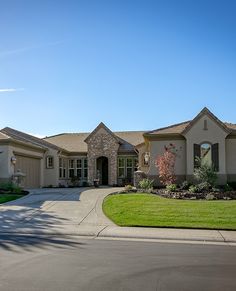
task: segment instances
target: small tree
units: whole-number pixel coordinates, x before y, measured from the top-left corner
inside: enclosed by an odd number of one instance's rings
[[[158,169],[159,173],[160,182],[166,186],[175,183],[176,179],[175,171],[176,153],[175,145],[171,144],[169,146],[165,146],[165,150],[163,154],[158,156],[156,161],[156,165]]]
[[[194,176],[196,180],[200,183],[208,183],[211,187],[215,186],[217,179],[217,175],[215,171],[213,166],[203,162],[203,161],[201,158],[197,157],[196,160],[198,167],[197,166],[194,170]]]

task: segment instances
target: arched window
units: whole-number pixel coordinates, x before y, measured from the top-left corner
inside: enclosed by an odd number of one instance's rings
[[[202,145],[201,143],[200,150],[200,157],[203,163],[211,166],[212,164],[212,151],[211,144],[207,143],[203,143]]]
[[[194,144],[194,167],[198,167],[199,165],[196,158],[198,157],[201,158],[202,162],[211,166],[218,172],[219,170],[219,144],[217,143],[211,145],[210,143],[205,142],[201,144]]]

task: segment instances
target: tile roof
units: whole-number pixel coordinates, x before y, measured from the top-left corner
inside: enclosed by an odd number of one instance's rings
[[[5,134],[0,131],[0,140],[6,140],[11,138],[9,136]]]
[[[228,123],[229,122],[224,122],[225,125],[230,129],[234,131],[236,131],[236,124]]]
[[[180,123],[172,125],[171,125],[167,127],[160,128],[152,131],[146,132],[145,134],[149,135],[174,134],[182,134],[182,133],[190,123],[192,121],[187,121],[185,122]],[[234,124],[226,122],[222,122],[226,127],[227,129],[231,130],[236,131],[236,124]]]
[[[44,140],[28,134],[22,132],[8,127],[6,127],[1,130],[0,131],[1,135],[9,136],[8,137],[8,138],[33,145],[43,148],[50,148],[58,150],[62,150],[59,147]]]
[[[191,121],[187,121],[180,123],[176,124],[161,128],[151,131],[145,133],[148,135],[165,134],[181,134],[184,129],[188,126]]]
[[[91,134],[89,133],[64,133],[58,135],[46,137],[44,140],[48,141],[60,147],[65,149],[70,152],[87,152],[87,145],[85,141],[84,140]],[[143,135],[144,131],[128,131],[126,132],[113,132],[118,138],[121,142],[120,146],[119,151],[124,152],[134,151],[134,146],[144,141],[143,139]]]

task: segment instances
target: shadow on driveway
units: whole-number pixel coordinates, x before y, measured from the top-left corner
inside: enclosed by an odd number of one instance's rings
[[[65,230],[65,226],[68,225],[73,224],[69,217],[64,217],[55,211],[49,211],[58,203],[64,207],[64,203],[69,204],[72,208],[77,208],[78,202],[80,203],[80,192],[86,189],[67,189],[62,191],[58,191],[46,189],[44,190],[40,189],[38,193],[37,192],[24,197],[24,198],[0,205],[0,248],[9,250],[16,251],[15,247],[27,250],[31,250],[36,247],[43,248],[51,246],[58,247],[63,247],[66,238],[66,246],[69,247],[77,246],[79,243],[73,241],[68,239],[68,235],[61,234],[59,239],[54,235],[50,234],[50,230],[56,226],[57,231]]]

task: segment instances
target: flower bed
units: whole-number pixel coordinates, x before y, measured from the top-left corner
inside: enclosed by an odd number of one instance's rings
[[[206,191],[199,193],[192,193],[188,191],[183,190],[172,192],[168,191],[165,189],[159,189],[157,190],[152,190],[151,192],[152,194],[156,194],[166,198],[181,199],[193,199],[191,200],[197,199],[216,200],[231,200],[231,199],[235,200],[236,198],[236,191],[222,191],[218,192],[210,191]]]

